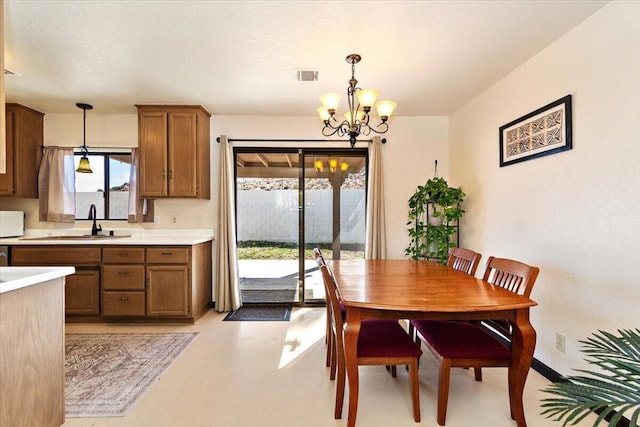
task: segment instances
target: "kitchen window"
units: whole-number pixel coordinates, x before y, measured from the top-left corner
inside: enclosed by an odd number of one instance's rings
[[[131,162],[131,154],[127,152],[92,152],[88,156],[93,173],[75,173],[76,201],[76,220],[88,219],[90,204],[96,205],[97,220],[128,220],[128,210],[129,188]],[[75,153],[74,160],[75,168],[77,168],[81,157],[81,153]]]

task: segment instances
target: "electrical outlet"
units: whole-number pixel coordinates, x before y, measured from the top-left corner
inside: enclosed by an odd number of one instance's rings
[[[566,337],[560,333],[556,333],[555,345],[556,349],[563,353],[565,352],[566,348]]]
[[[177,224],[177,215],[173,214],[175,215],[171,215],[171,220],[172,224]]]
[[[154,222],[155,224],[159,224],[160,222],[160,216],[156,215],[154,217]]]

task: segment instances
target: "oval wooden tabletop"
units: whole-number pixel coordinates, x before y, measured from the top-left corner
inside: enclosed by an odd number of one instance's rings
[[[329,262],[337,283],[340,298],[346,306],[355,306],[363,308],[428,312],[468,312],[492,310],[507,310],[531,307],[537,305],[535,301],[493,285],[438,263],[430,261],[406,260],[334,260]]]

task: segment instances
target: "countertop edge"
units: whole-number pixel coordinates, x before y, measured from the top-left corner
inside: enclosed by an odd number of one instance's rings
[[[57,245],[80,245],[84,246],[89,245],[111,246],[120,245],[194,245],[214,240],[213,233],[206,233],[199,235],[193,235],[197,233],[186,232],[181,234],[177,233],[165,234],[161,233],[145,234],[135,234],[125,237],[110,237],[81,239],[75,238],[66,239],[58,237],[47,239],[49,237],[60,236],[62,233],[55,235],[27,235],[19,237],[4,238],[0,238],[0,245],[14,246],[23,245],[44,245],[48,246]]]
[[[76,268],[63,266],[64,267],[0,267],[0,294],[20,289],[63,277],[74,274]]]

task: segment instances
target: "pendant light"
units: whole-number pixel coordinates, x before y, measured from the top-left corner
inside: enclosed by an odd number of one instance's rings
[[[81,158],[76,172],[83,173],[93,173],[91,169],[89,160],[87,157],[88,153],[88,149],[86,145],[86,110],[90,110],[93,109],[93,106],[85,103],[76,103],[77,107],[83,110],[83,145],[81,148],[82,157]]]

